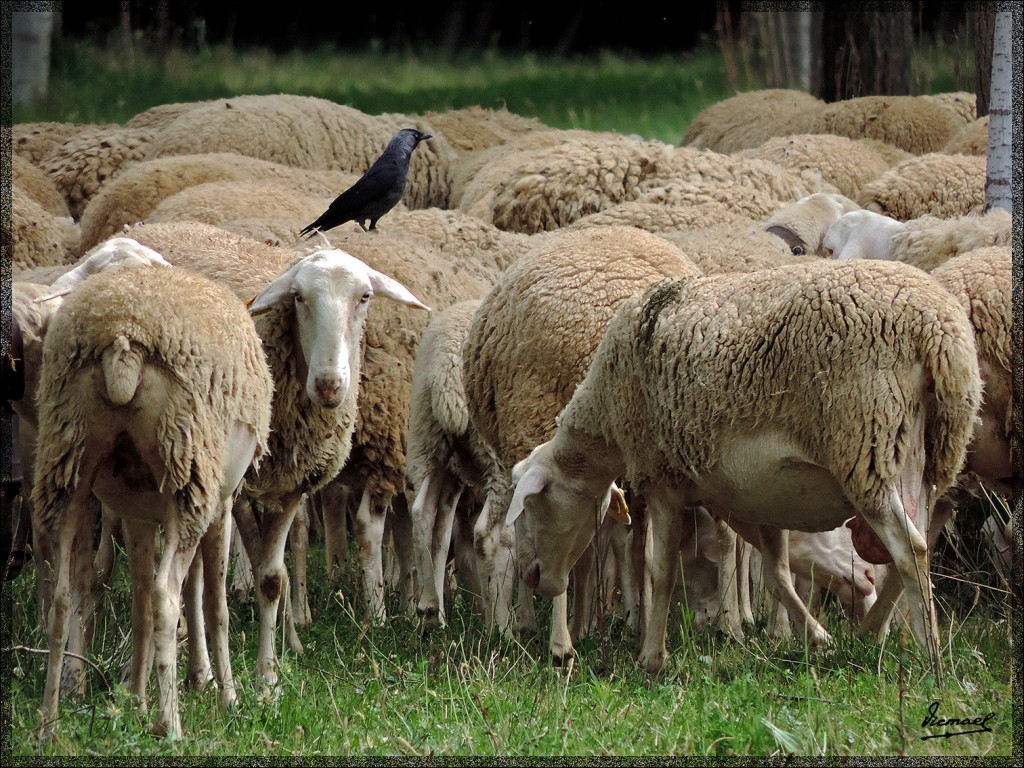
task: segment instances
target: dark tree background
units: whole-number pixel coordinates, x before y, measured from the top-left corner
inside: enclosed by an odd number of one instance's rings
[[[432,50],[450,55],[487,49],[567,55],[609,50],[640,55],[687,52],[705,40],[715,44],[719,31],[717,24],[725,11],[738,30],[743,14],[766,4],[731,1],[682,3],[573,0],[569,2],[450,0],[446,2],[320,2],[312,0],[287,0],[269,5],[269,12],[242,0],[97,0],[63,3],[60,32],[67,37],[108,39],[121,34],[123,8],[133,30],[143,33],[145,45],[177,44],[187,48],[224,43],[240,47],[259,46],[279,51],[305,46],[331,45],[355,49],[374,48],[398,52]],[[836,9],[853,14],[862,4],[877,16],[887,16],[892,7],[905,7],[914,35],[926,35],[961,24],[968,3],[943,0],[916,0],[904,3],[802,3],[825,12]],[[770,7],[786,10],[786,3],[775,3]]]

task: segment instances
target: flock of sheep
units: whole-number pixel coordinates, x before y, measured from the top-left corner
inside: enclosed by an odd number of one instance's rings
[[[330,575],[343,573],[353,532],[368,622],[386,622],[386,585],[428,630],[448,619],[452,574],[495,630],[535,631],[534,594],[553,598],[550,653],[565,660],[609,594],[640,637],[639,663],[653,673],[665,664],[667,624],[681,585],[692,610],[738,639],[753,620],[752,589],[762,581],[777,601],[773,632],[805,631],[817,645],[831,640],[812,612],[827,588],[862,627],[881,636],[900,615],[941,674],[928,554],[957,507],[981,489],[1019,494],[1009,455],[1014,428],[1010,387],[1011,219],[1003,210],[983,210],[987,119],[975,120],[973,96],[867,97],[828,105],[797,91],[757,91],[730,97],[696,116],[678,147],[616,134],[551,129],[507,112],[474,108],[421,115],[371,115],[321,99],[284,94],[154,106],[123,125],[25,124],[12,126],[12,311],[24,343],[25,396],[13,402],[49,655],[39,731],[50,731],[63,688],[80,688],[93,615],[113,565],[111,540],[123,538],[133,585],[131,690],[144,705],[154,662],[158,684],[155,730],[181,739],[175,638],[182,617],[188,629],[188,684],[217,683],[222,707],[237,700],[228,645],[227,582],[255,590],[259,608],[257,672],[269,690],[278,684],[276,629],[281,607],[291,648],[301,650],[298,628],[310,622],[305,555],[311,524],[323,529]],[[297,234],[366,169],[396,130],[407,126],[433,135],[412,157],[404,200],[369,234],[350,224],[301,242]],[[1013,546],[1009,526],[987,525],[995,555]]]

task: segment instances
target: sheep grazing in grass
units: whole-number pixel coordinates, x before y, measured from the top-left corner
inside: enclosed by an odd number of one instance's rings
[[[256,671],[270,688],[278,682],[274,637],[277,608],[288,578],[284,565],[284,546],[303,494],[314,492],[335,477],[350,458],[357,421],[357,402],[361,374],[371,375],[361,353],[367,328],[368,305],[373,294],[417,309],[427,309],[403,284],[338,249],[315,250],[298,259],[291,253],[199,223],[141,225],[131,230],[132,237],[159,249],[172,264],[190,267],[230,287],[238,297],[251,297],[250,311],[267,355],[274,382],[274,399],[267,459],[261,471],[247,475],[235,516],[254,570],[260,618]],[[297,651],[302,645],[293,632],[288,641]],[[409,318],[393,319],[396,327],[409,322]],[[379,382],[382,388],[393,382]]]
[[[621,303],[653,282],[671,276],[697,274],[697,269],[671,244],[657,236],[632,227],[607,226],[551,233],[509,267],[481,304],[463,348],[464,381],[471,424],[499,460],[487,469],[485,488],[489,496],[473,530],[480,577],[488,625],[506,631],[511,630],[511,589],[515,582],[509,563],[512,531],[501,524],[510,497],[512,465],[526,456],[532,446],[552,435],[555,417],[582,379],[608,322]],[[572,642],[564,628],[564,618],[552,622],[551,650],[556,661],[572,654]],[[520,618],[526,623],[533,618],[528,612]]]
[[[983,213],[985,203],[985,186],[986,160],[984,156],[956,155],[934,152],[899,163],[864,186],[855,200],[863,208],[904,221],[927,215],[949,217]]]
[[[938,677],[941,666],[925,536],[933,502],[953,483],[962,466],[980,402],[980,381],[972,329],[963,308],[925,273],[902,264],[874,262],[837,263],[820,261],[748,273],[666,281],[623,303],[612,320],[583,382],[558,417],[556,432],[514,468],[515,490],[506,521],[516,524],[517,561],[522,579],[543,595],[556,596],[566,588],[569,569],[586,546],[606,507],[614,478],[623,476],[645,499],[654,534],[653,605],[639,661],[651,673],[665,663],[665,629],[681,529],[679,510],[700,503],[761,550],[778,597],[806,628],[813,643],[827,643],[831,639],[795,593],[786,554],[786,529],[829,530],[849,519],[858,553],[873,535],[889,550],[910,596],[911,626]]]
[[[234,493],[250,465],[262,456],[268,436],[272,384],[260,341],[243,305],[224,289],[186,270],[146,266],[96,273],[70,293],[50,321],[44,345],[38,397],[39,428],[33,497],[33,525],[42,578],[53,584],[48,630],[50,656],[41,712],[41,732],[49,731],[56,715],[71,596],[72,559],[86,557],[92,536],[75,537],[91,529],[95,496],[122,519],[133,584],[133,656],[130,690],[145,707],[147,679],[155,659],[159,686],[156,731],[174,740],[182,737],[177,694],[176,632],[183,579],[202,536],[220,531],[219,581],[226,575],[226,525]],[[217,645],[222,704],[235,698],[227,648],[227,604],[223,588],[206,605]],[[162,529],[162,552],[156,556],[157,533]]]

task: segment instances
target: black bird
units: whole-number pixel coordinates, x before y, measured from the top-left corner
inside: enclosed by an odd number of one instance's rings
[[[388,212],[401,200],[407,180],[411,154],[420,142],[431,138],[432,136],[412,128],[406,128],[399,131],[390,141],[382,154],[359,180],[337,197],[320,217],[300,231],[299,235],[309,237],[316,231],[326,231],[349,221],[356,221],[364,231],[375,230],[377,221]],[[369,219],[369,228],[363,223]]]

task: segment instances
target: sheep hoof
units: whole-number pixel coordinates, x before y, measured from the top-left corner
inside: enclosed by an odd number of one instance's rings
[[[234,686],[222,689],[219,693],[218,703],[220,708],[227,711],[237,711],[239,707],[238,698]]]
[[[569,665],[569,663],[575,656],[574,650],[572,648],[562,651],[552,651],[551,662],[553,668],[561,668]]]
[[[659,673],[664,669],[666,660],[666,650],[661,650],[648,654],[641,654],[639,661],[640,666],[649,674],[655,674]]]

